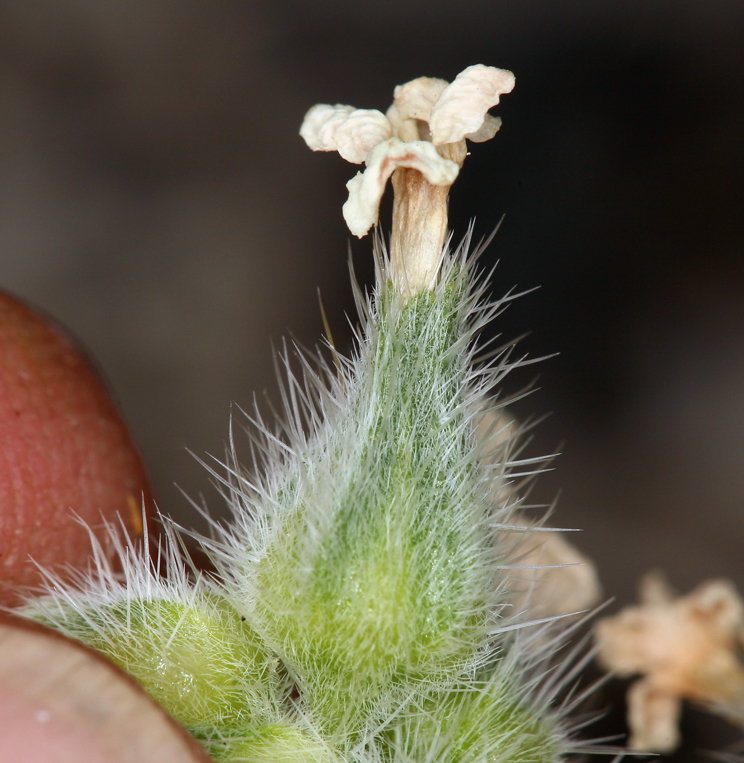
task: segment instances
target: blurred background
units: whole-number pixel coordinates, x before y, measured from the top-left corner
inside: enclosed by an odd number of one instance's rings
[[[74,333],[95,359],[117,400],[149,467],[161,509],[189,526],[205,526],[175,485],[219,515],[223,509],[204,469],[188,454],[223,456],[232,402],[247,409],[277,395],[272,353],[288,335],[311,347],[321,335],[318,286],[337,345],[348,349],[353,308],[347,268],[348,233],[341,215],[346,182],[357,170],[334,154],[312,154],[297,135],[305,110],[318,101],[387,109],[394,86],[422,74],[451,79],[468,64],[484,63],[514,70],[518,85],[495,110],[505,124],[493,142],[474,146],[451,196],[451,225],[459,237],[473,217],[478,238],[505,219],[483,262],[497,262],[493,292],[541,287],[512,305],[496,327],[506,339],[531,331],[520,346],[532,356],[561,353],[513,376],[512,393],[539,374],[538,389],[514,408],[520,418],[553,414],[535,430],[531,451],[563,453],[534,489],[535,500],[549,502],[561,491],[555,523],[585,529],[575,542],[596,561],[613,610],[634,600],[639,575],[660,567],[681,592],[710,577],[728,576],[744,591],[744,20],[744,4],[735,0],[486,0],[379,2],[232,0],[0,0],[0,285],[54,315]],[[699,747],[719,750],[727,732],[692,713],[683,758]],[[349,242],[357,275],[366,284],[371,278],[370,240]]]

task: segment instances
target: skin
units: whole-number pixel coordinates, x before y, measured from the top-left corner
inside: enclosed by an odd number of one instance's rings
[[[63,332],[12,296],[0,293],[0,606],[14,606],[41,581],[38,569],[31,559],[44,567],[85,569],[91,557],[90,534],[73,512],[103,540],[102,519],[114,524],[120,516],[131,539],[143,534],[142,503],[151,506],[150,490],[142,462],[113,403],[85,357]],[[94,763],[209,761],[200,746],[153,702],[136,682],[98,654],[42,626],[0,612],[0,759],[29,763],[70,763],[84,760]]]
[[[210,759],[198,743],[149,698],[136,682],[98,654],[42,626],[6,614],[0,617],[0,760],[21,763],[132,763],[209,763]]]
[[[102,519],[117,523],[120,515],[131,538],[142,533],[142,502],[150,504],[150,491],[144,467],[118,412],[87,360],[60,330],[12,296],[0,293],[0,582],[0,605],[16,605],[24,591],[37,585],[41,579],[35,563],[55,569],[65,564],[83,568],[91,554],[88,531],[75,518],[75,514],[103,540]]]

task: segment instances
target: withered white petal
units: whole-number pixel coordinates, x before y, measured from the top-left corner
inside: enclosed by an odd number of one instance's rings
[[[430,184],[440,186],[452,185],[459,171],[459,165],[440,156],[433,144],[423,141],[404,142],[394,137],[378,144],[366,158],[367,170],[358,174],[347,183],[349,197],[343,208],[344,217],[351,232],[359,238],[363,237],[378,220],[379,206],[387,181],[397,167],[408,167],[421,172]]]
[[[392,135],[392,129],[385,115],[376,110],[357,109],[353,107],[339,104],[333,106],[325,104],[319,104],[308,110],[299,133],[313,151],[338,151],[344,159],[352,163],[361,164],[369,152],[374,146]]]
[[[476,132],[465,135],[465,138],[476,143],[485,142],[492,139],[501,127],[502,123],[501,118],[486,114],[483,124]]]
[[[393,135],[404,141],[411,141],[420,139],[417,120],[410,118],[403,118],[395,105],[393,103],[386,112],[386,116],[391,125],[393,131]]]
[[[394,91],[394,105],[403,119],[415,119],[429,122],[432,108],[448,85],[447,81],[442,79],[426,77],[421,77],[396,87]]]
[[[374,147],[392,136],[392,129],[390,123],[384,114],[377,110],[371,110],[357,109],[350,113],[347,119],[338,126],[335,132],[335,138],[338,151],[343,158],[352,163],[361,164]]]
[[[310,149],[314,151],[331,151],[336,150],[335,139],[335,132],[339,125],[343,123],[355,109],[351,106],[339,104],[334,105],[324,104],[315,104],[306,114],[300,129],[300,134]]]
[[[459,141],[469,135],[477,134],[483,124],[488,109],[497,104],[501,95],[511,92],[515,83],[515,78],[512,72],[478,64],[467,68],[457,76],[455,80],[443,90],[442,94],[432,108],[429,123],[433,143],[437,145]]]

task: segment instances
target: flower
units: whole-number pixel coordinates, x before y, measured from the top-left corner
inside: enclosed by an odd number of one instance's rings
[[[344,207],[344,217],[352,233],[361,238],[377,223],[379,206],[387,181],[397,168],[410,168],[420,173],[430,185],[448,188],[455,181],[466,154],[465,139],[480,142],[491,139],[500,128],[501,120],[486,113],[488,109],[497,104],[501,95],[511,92],[516,81],[510,71],[475,64],[462,71],[451,84],[441,79],[422,77],[395,88],[393,104],[385,115],[376,110],[356,109],[352,106],[319,104],[306,113],[300,132],[309,147],[316,151],[338,151],[347,161],[357,164],[366,163],[366,170],[357,174],[347,185],[350,197]]]
[[[628,721],[631,731],[629,746],[638,750],[663,753],[673,751],[679,743],[678,723],[682,699],[692,700],[732,719],[739,716],[744,706],[744,667],[737,656],[744,634],[744,603],[728,580],[710,580],[701,584],[687,596],[676,598],[660,574],[652,572],[642,580],[639,606],[629,607],[614,617],[606,618],[597,623],[595,633],[599,662],[622,677],[643,673],[643,678],[632,685],[628,692]]]

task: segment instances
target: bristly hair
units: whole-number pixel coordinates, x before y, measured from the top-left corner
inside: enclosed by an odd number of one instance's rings
[[[293,373],[289,352],[281,354],[283,415],[270,428],[257,410],[252,416],[252,452],[260,467],[251,475],[241,468],[233,443],[221,486],[233,512],[233,522],[204,541],[224,578],[231,602],[251,622],[294,677],[308,701],[307,709],[333,739],[360,738],[362,723],[389,717],[416,685],[447,686],[490,665],[523,615],[509,615],[509,582],[502,571],[517,552],[514,532],[503,532],[522,500],[513,487],[539,471],[546,458],[521,458],[520,427],[511,427],[509,435],[478,443],[473,432],[485,411],[498,415],[511,400],[500,399],[498,387],[509,370],[531,361],[513,358],[514,344],[508,343],[480,364],[474,360],[484,351],[478,335],[518,294],[512,292],[494,302],[486,299],[489,277],[479,277],[475,267],[483,247],[468,255],[472,229],[458,248],[444,254],[438,285],[432,290],[407,301],[392,287],[384,244],[378,235],[375,242],[376,286],[369,295],[353,284],[361,324],[352,356],[345,358],[335,352],[333,364],[297,353],[303,372]]]
[[[224,469],[210,469],[233,512],[229,525],[211,521],[212,536],[196,536],[218,569],[216,577],[202,576],[183,560],[181,532],[168,521],[158,550],[134,550],[109,527],[121,571],[114,567],[93,535],[93,567],[66,583],[48,573],[45,597],[29,602],[24,613],[96,647],[127,669],[221,761],[264,759],[404,763],[552,763],[577,747],[565,717],[581,698],[568,688],[586,661],[582,644],[566,657],[555,658],[567,630],[528,608],[514,606],[512,571],[519,566],[520,543],[536,528],[522,527],[514,512],[524,505],[524,483],[542,470],[548,458],[524,457],[524,427],[505,418],[504,407],[515,399],[498,396],[505,374],[532,361],[515,356],[513,341],[486,353],[480,334],[520,293],[487,300],[490,274],[478,274],[476,265],[484,244],[469,255],[472,227],[459,247],[445,250],[434,290],[405,296],[392,285],[387,252],[379,234],[374,243],[376,286],[365,294],[351,276],[360,320],[354,352],[346,358],[334,350],[332,362],[296,351],[279,353],[282,410],[269,425],[257,409],[250,415],[252,471],[242,468],[232,435]]]
[[[33,611],[62,630],[70,612],[77,612],[84,620],[87,612],[127,600],[142,600],[161,599],[179,601],[188,604],[202,587],[201,577],[185,560],[182,540],[173,526],[166,520],[162,525],[162,534],[154,544],[151,538],[147,518],[143,515],[143,538],[131,539],[123,522],[116,524],[103,520],[104,544],[88,525],[78,519],[88,531],[91,547],[91,561],[86,569],[64,568],[64,577],[40,566],[43,581],[38,597],[29,598],[23,611],[28,613]]]

